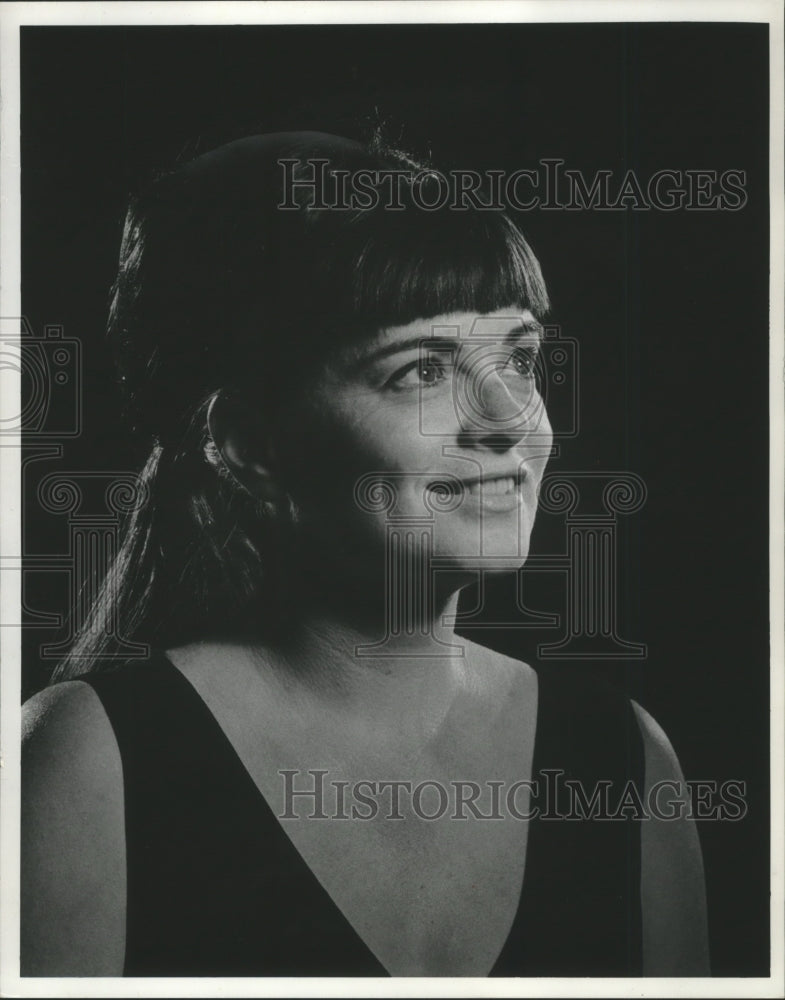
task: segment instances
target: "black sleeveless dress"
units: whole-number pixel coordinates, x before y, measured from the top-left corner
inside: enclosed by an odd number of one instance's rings
[[[166,657],[157,653],[149,661],[129,663],[111,672],[83,677],[99,696],[117,737],[124,773],[127,873],[126,976],[387,976],[387,971],[357,934],[294,847],[200,695]],[[490,976],[637,976],[642,974],[640,872],[641,858],[640,817],[635,808],[618,810],[624,818],[561,819],[576,800],[566,798],[568,778],[579,782],[588,795],[601,782],[611,782],[615,803],[631,781],[643,795],[643,751],[641,735],[628,698],[594,678],[538,666],[539,692],[533,772],[555,792],[530,823],[524,881],[516,917]]]

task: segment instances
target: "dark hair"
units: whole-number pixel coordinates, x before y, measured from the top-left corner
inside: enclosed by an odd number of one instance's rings
[[[124,528],[122,545],[89,617],[67,659],[55,670],[56,679],[77,676],[119,656],[118,631],[124,639],[169,646],[205,637],[220,628],[234,634],[245,629],[280,587],[293,530],[289,512],[258,502],[227,473],[209,437],[206,411],[217,392],[234,392],[250,397],[272,420],[282,401],[288,366],[306,361],[314,370],[338,345],[389,326],[460,310],[486,312],[512,305],[542,318],[549,305],[538,263],[517,227],[504,213],[476,208],[426,211],[413,199],[414,184],[429,185],[424,165],[374,139],[368,145],[313,131],[254,136],[223,146],[157,177],[132,200],[124,225],[118,274],[112,290],[108,332],[116,353],[130,423],[150,454],[139,477],[139,499]],[[286,194],[282,160],[297,160],[293,178],[305,182],[315,178],[313,160],[326,161],[326,179],[335,180],[337,171],[402,171],[401,210],[386,207],[381,189],[378,206],[366,208],[321,207],[314,185],[300,184]],[[291,195],[297,208],[279,207]]]

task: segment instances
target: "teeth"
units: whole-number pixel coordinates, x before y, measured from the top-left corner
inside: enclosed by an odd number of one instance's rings
[[[467,492],[471,495],[504,495],[513,493],[516,489],[517,483],[513,477],[503,477],[486,480],[484,483],[476,482],[466,484]]]

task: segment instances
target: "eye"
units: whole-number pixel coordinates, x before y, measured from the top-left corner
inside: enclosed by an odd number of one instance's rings
[[[527,346],[529,347],[517,347],[509,356],[506,362],[506,368],[513,373],[524,379],[533,379],[536,374],[538,351],[537,347]]]
[[[387,384],[395,388],[432,387],[439,384],[448,377],[448,366],[443,358],[431,356],[416,360],[405,366],[397,372],[389,379]]]

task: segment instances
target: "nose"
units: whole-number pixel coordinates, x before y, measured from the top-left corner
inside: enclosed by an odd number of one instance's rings
[[[514,391],[498,371],[486,371],[481,376],[467,380],[461,407],[461,444],[501,453],[514,447],[526,436],[534,430],[542,404],[533,382],[516,386]]]

